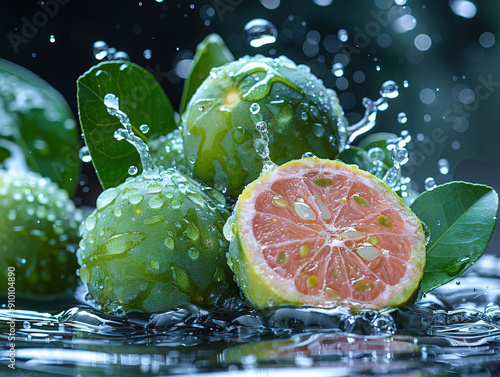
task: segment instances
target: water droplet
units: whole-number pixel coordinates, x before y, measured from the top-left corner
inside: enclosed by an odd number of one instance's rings
[[[160,183],[156,182],[152,182],[148,184],[147,189],[147,193],[153,194],[162,192],[162,186]]]
[[[109,47],[107,43],[103,41],[95,41],[93,45],[93,53],[96,59],[98,60],[102,60],[107,57],[108,53],[108,49]]]
[[[7,219],[11,221],[14,221],[17,217],[17,210],[15,209],[10,209],[7,215]]]
[[[343,76],[344,72],[344,65],[341,63],[338,62],[333,64],[332,69],[333,74],[337,77],[339,77]]]
[[[137,174],[138,170],[138,168],[137,167],[132,165],[128,168],[128,172],[130,175],[134,175]]]
[[[24,321],[23,324],[23,328],[26,329],[30,329],[31,327],[31,325],[29,321]]]
[[[146,124],[144,124],[140,126],[139,129],[143,134],[144,134],[148,133],[149,129],[149,126]]]
[[[96,224],[97,218],[93,213],[92,215],[88,216],[86,220],[85,221],[85,227],[87,231],[92,231],[94,228]]]
[[[340,29],[337,34],[338,38],[341,42],[346,42],[348,39],[348,34],[347,30],[343,29]]]
[[[444,175],[449,173],[449,167],[450,167],[449,163],[447,159],[443,158],[438,161],[438,166],[440,173]]]
[[[122,211],[120,207],[117,207],[113,209],[113,212],[116,217],[120,217],[122,215]]]
[[[372,261],[380,256],[380,250],[377,248],[373,246],[364,246],[366,247],[361,247],[357,249],[358,254],[363,258],[368,261]]]
[[[195,260],[199,258],[200,252],[195,248],[193,247],[188,250],[188,255],[190,259]]]
[[[193,164],[196,162],[196,158],[194,156],[190,156],[189,161],[192,165]]]
[[[308,118],[308,114],[306,112],[302,112],[301,115],[301,119],[303,120],[307,120]]]
[[[55,36],[54,35],[50,35],[49,41],[51,42],[49,43],[55,43]]]
[[[373,147],[375,148],[371,148],[368,152],[368,157],[372,163],[379,162],[383,161],[385,157],[385,153],[384,150],[378,147]]]
[[[252,114],[255,114],[259,112],[260,111],[260,107],[258,103],[252,103],[251,107],[250,105],[250,110]]]
[[[408,162],[409,158],[409,154],[407,149],[399,147],[397,148],[392,149],[391,159],[393,163],[394,167],[398,168],[402,165],[406,164]]]
[[[111,254],[113,255],[125,253],[141,244],[146,238],[145,234],[138,232],[131,232],[129,233],[119,234],[112,237],[104,243],[104,250],[106,250],[107,254]]]
[[[108,108],[108,113],[110,109],[113,110],[119,110],[119,98],[113,94],[109,93],[105,95],[103,101],[104,105]]]
[[[400,112],[398,115],[398,121],[401,125],[402,124],[406,123],[408,119],[406,113],[404,112]]]
[[[392,99],[398,97],[399,93],[397,84],[392,80],[388,80],[382,84],[382,86],[380,90],[380,94],[383,98],[387,98]]]
[[[89,150],[87,146],[83,146],[79,151],[79,157],[82,162],[87,163],[92,161],[92,158],[90,154]]]
[[[166,221],[166,217],[162,215],[158,215],[156,216],[152,216],[143,220],[142,222],[144,226],[153,225],[162,222]]]
[[[148,206],[153,209],[159,208],[164,204],[164,200],[162,198],[158,197],[153,197],[155,198],[151,198],[148,203]]]
[[[130,61],[129,55],[126,52],[122,51],[118,51],[113,55],[113,59],[115,60],[119,60]]]
[[[404,80],[403,82],[403,86],[406,88],[410,87],[409,86],[409,84],[408,80]]]
[[[100,209],[104,208],[113,202],[118,195],[119,194],[118,190],[114,188],[110,188],[102,192],[97,199],[96,204],[96,209]]]
[[[294,209],[297,214],[302,220],[309,221],[316,221],[317,217],[315,212],[311,209],[311,207],[302,201],[299,201],[294,203]]]
[[[375,69],[376,67],[376,71],[380,71],[381,69],[380,65],[376,65]]]
[[[244,29],[244,33],[246,37],[247,41],[252,47],[257,48],[265,45],[270,44],[275,42],[278,34],[276,27],[272,23],[264,19],[258,18],[252,20],[245,25]]]
[[[153,260],[152,260],[149,262],[149,266],[153,269],[157,271],[158,271],[160,267],[160,263],[159,260],[155,260],[157,259]]]
[[[193,241],[194,241],[198,240],[199,236],[199,231],[197,227],[192,223],[190,222],[187,227],[184,233],[187,237]]]
[[[152,51],[150,49],[146,49],[145,51],[144,49],[143,55],[145,59],[151,59],[152,55]]]
[[[426,191],[429,191],[435,188],[436,187],[436,183],[434,178],[433,177],[429,177],[425,179],[424,183],[424,187]]]
[[[317,137],[321,137],[324,136],[325,131],[324,126],[320,123],[314,123],[312,126],[312,130],[313,134]]]
[[[170,250],[173,250],[175,246],[175,242],[173,238],[171,237],[166,237],[164,241],[164,245]]]
[[[141,194],[134,193],[128,197],[129,202],[132,204],[137,204],[141,202],[143,200],[144,196]]]

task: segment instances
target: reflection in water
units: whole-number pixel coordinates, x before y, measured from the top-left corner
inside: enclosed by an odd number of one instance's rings
[[[231,313],[211,312],[192,305],[185,305],[168,312],[151,316],[140,314],[132,315],[125,319],[106,315],[86,305],[73,302],[70,309],[50,314],[28,310],[17,310],[13,313],[6,309],[0,309],[0,336],[5,342],[0,358],[6,369],[8,362],[10,321],[14,319],[16,326],[16,367],[34,375],[54,374],[107,375],[114,374],[122,376],[163,374],[168,373],[182,374],[210,372],[241,374],[257,373],[260,368],[272,368],[272,374],[294,374],[306,367],[314,375],[349,375],[374,371],[401,376],[439,375],[480,375],[499,365],[500,331],[500,280],[497,275],[500,265],[500,260],[487,254],[464,276],[424,297],[416,304],[407,309],[381,313],[371,311],[353,314],[347,308],[323,309],[290,307],[262,312],[243,306]]]

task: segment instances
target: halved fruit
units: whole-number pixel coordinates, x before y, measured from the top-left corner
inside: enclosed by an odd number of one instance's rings
[[[251,303],[258,308],[273,307],[281,304],[312,305],[330,307],[340,305],[360,309],[380,309],[401,306],[408,302],[417,290],[425,268],[425,238],[422,226],[417,217],[395,193],[379,179],[353,165],[347,165],[341,162],[314,158],[304,158],[292,161],[264,174],[246,187],[240,196],[236,208],[235,222],[232,228],[235,235],[231,240],[229,264],[234,270],[238,284]]]

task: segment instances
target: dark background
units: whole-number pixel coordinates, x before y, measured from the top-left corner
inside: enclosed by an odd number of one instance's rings
[[[336,89],[350,123],[358,121],[364,111],[361,101],[364,96],[377,99],[380,86],[385,80],[394,79],[400,87],[400,96],[391,102],[388,110],[380,114],[375,131],[399,132],[407,128],[413,137],[410,166],[405,169],[412,179],[412,187],[422,192],[426,177],[434,177],[438,184],[453,180],[463,180],[491,185],[500,191],[500,133],[499,120],[500,80],[498,43],[481,45],[481,35],[486,32],[498,35],[500,24],[500,3],[491,1],[472,2],[461,0],[441,1],[409,0],[403,5],[404,0],[335,0],[329,5],[329,0],[275,0],[161,1],[117,1],[49,0],[42,4],[36,1],[2,0],[0,4],[0,57],[21,65],[41,76],[63,94],[76,114],[76,79],[97,62],[92,51],[92,44],[99,39],[107,42],[109,46],[128,53],[130,60],[155,72],[174,107],[178,107],[183,85],[182,73],[177,62],[192,58],[197,44],[209,33],[220,33],[236,57],[259,53],[272,56],[286,55],[296,62],[310,65],[314,73],[323,79],[326,86]],[[277,42],[258,48],[250,47],[243,32],[245,24],[255,18],[264,18],[273,23],[279,32]],[[82,186],[78,196],[83,203],[93,204],[99,191],[91,164],[85,164],[84,171],[89,181]],[[339,82],[330,70],[334,61],[342,60],[346,56],[350,57]],[[404,15],[411,15],[416,21],[416,27],[403,33],[396,27]],[[415,46],[415,37],[425,34],[433,43],[427,51],[420,51]],[[470,9],[472,3],[477,12],[471,19],[460,16],[452,8]],[[448,174],[440,174],[437,161],[445,157],[451,166]],[[22,32],[26,22],[39,23],[33,36]],[[500,244],[498,230],[488,251],[495,254]],[[350,37],[342,44],[337,37],[339,29],[345,29]],[[11,42],[14,35],[26,38],[15,49]],[[408,117],[407,123],[399,124],[396,115],[404,111]],[[430,94],[429,88],[436,95],[433,103],[425,103],[425,93]],[[144,52],[147,48],[153,53],[150,59],[145,59]],[[408,80],[408,88],[403,87],[403,80]]]

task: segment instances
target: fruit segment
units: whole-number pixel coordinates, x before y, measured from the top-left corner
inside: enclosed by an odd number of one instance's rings
[[[421,225],[417,218],[395,193],[377,178],[355,167],[338,162],[313,158],[304,158],[284,165],[273,172],[267,173],[246,188],[240,197],[237,212],[238,238],[231,243],[240,243],[235,247],[231,246],[231,258],[235,268],[237,281],[244,282],[242,290],[257,307],[272,306],[288,302],[329,306],[340,304],[357,308],[379,308],[395,306],[406,302],[417,289],[425,264],[425,241]],[[234,257],[244,257],[256,276],[251,276],[250,271],[238,271],[238,260]],[[260,291],[264,285],[269,298],[257,297],[252,288],[258,284]]]

